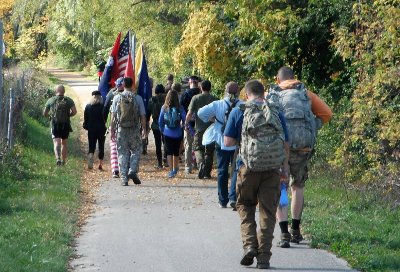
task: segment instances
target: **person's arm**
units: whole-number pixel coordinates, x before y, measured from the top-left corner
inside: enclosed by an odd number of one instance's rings
[[[240,114],[240,109],[236,108],[231,111],[231,112],[229,116],[225,127],[224,134],[224,146],[229,147],[237,145],[238,140],[241,132],[241,122],[239,114]]]
[[[106,97],[106,98],[103,109],[103,119],[106,121],[108,117],[110,110],[112,100],[113,96],[113,94],[111,90],[110,90]]]
[[[183,107],[181,105],[181,115],[182,121],[181,119],[183,126],[184,126],[186,119],[186,113]]]
[[[86,130],[88,130],[88,104],[85,108],[84,113],[84,117],[83,128]]]
[[[46,106],[43,111],[43,116],[47,118],[49,117],[49,114],[50,108]]]
[[[75,105],[71,107],[70,117],[72,117],[76,115],[77,114],[77,110],[75,106]]]
[[[164,125],[165,127],[164,120],[164,106],[161,107],[159,118],[158,121],[159,128],[162,134],[164,131]]]
[[[209,104],[204,106],[198,110],[197,115],[202,121],[206,123],[207,122],[211,121],[215,116],[216,114],[214,108],[214,104],[213,102]]]
[[[332,111],[328,105],[317,95],[311,91],[307,90],[307,94],[309,97],[311,101],[311,109],[314,114],[321,120],[323,124],[327,123],[331,119],[333,115]]]
[[[279,112],[279,117],[281,122],[285,137],[285,141],[284,145],[285,153],[286,154],[285,159],[283,163],[282,176],[283,181],[287,184],[288,184],[290,176],[289,173],[289,162],[290,150],[289,139],[289,135],[286,123],[286,120],[282,112]]]

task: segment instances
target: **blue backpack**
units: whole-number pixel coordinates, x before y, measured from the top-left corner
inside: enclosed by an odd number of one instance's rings
[[[181,119],[181,114],[179,110],[175,107],[173,107],[168,110],[169,111],[164,112],[164,122],[167,126],[169,128],[176,128],[180,126]]]

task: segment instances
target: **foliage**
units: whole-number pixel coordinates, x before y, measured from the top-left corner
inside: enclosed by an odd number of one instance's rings
[[[351,60],[351,66],[356,72],[358,82],[351,100],[352,110],[343,117],[347,120],[347,126],[344,134],[343,143],[337,151],[335,163],[338,167],[346,166],[346,176],[349,180],[356,181],[360,179],[366,183],[373,181],[378,181],[390,191],[399,180],[400,156],[400,97],[399,89],[400,83],[400,10],[398,1],[375,1],[372,5],[365,3],[355,4],[353,8],[353,27],[339,27],[335,29],[335,46],[343,58]]]

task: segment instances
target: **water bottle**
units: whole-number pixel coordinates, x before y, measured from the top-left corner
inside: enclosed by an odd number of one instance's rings
[[[286,184],[282,183],[281,184],[281,192],[279,205],[282,207],[286,207],[289,203],[287,188]]]

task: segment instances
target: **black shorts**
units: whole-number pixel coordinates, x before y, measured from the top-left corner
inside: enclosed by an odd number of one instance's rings
[[[180,145],[182,140],[182,137],[178,138],[174,138],[166,136],[163,137],[165,137],[165,141],[166,151],[167,156],[171,155],[174,156],[179,156]]]
[[[70,124],[53,124],[51,129],[52,137],[53,139],[58,138],[64,139],[68,139],[70,131],[71,133],[72,131],[72,129]]]

